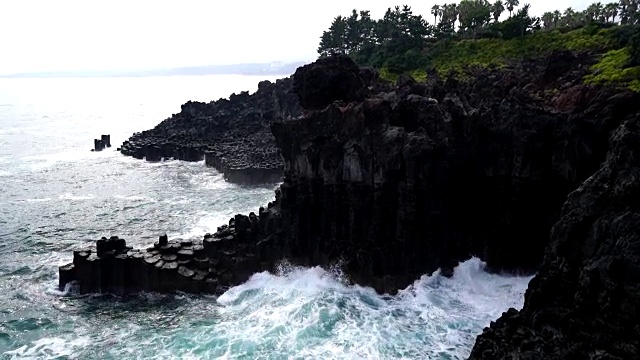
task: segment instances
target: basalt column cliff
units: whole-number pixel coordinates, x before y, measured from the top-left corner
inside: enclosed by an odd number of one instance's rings
[[[381,83],[372,69],[359,69],[348,57],[331,57],[297,69],[292,87],[304,109],[303,115],[270,126],[284,161],[284,180],[273,203],[248,216],[238,215],[202,240],[169,241],[165,237],[147,250],[132,250],[119,238],[101,240],[99,248],[75,252],[74,263],[60,268],[60,286],[77,279],[81,290],[126,293],[142,290],[221,293],[229,286],[246,280],[253,272],[272,269],[282,258],[303,265],[341,265],[352,280],[387,293],[402,289],[422,275],[440,268],[446,276],[458,262],[475,255],[484,259],[492,270],[540,272],[531,285],[523,313],[510,312],[480,337],[473,356],[477,358],[498,358],[523,351],[555,357],[554,345],[545,349],[545,335],[562,344],[575,336],[579,344],[594,344],[578,332],[618,331],[638,309],[637,266],[637,211],[639,180],[636,157],[638,96],[628,91],[584,86],[580,81],[586,57],[566,52],[502,69],[466,74],[467,81],[439,80],[433,73],[427,85],[402,76],[394,87]],[[589,322],[574,322],[572,317],[598,310],[605,314]],[[622,336],[618,348],[633,347],[629,333]],[[553,315],[567,316],[554,324]],[[598,326],[612,319],[611,327]]]

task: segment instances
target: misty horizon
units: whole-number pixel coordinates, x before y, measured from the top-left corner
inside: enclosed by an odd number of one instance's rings
[[[303,4],[288,0],[267,3],[242,0],[230,3],[195,0],[183,3],[148,1],[125,2],[118,0],[101,3],[91,3],[75,0],[62,0],[54,2],[36,0],[0,3],[0,12],[7,15],[0,24],[0,41],[3,45],[3,55],[0,59],[0,76],[31,73],[72,72],[136,72],[178,68],[280,62],[311,62],[318,57],[317,50],[322,32],[327,30],[336,16],[350,14],[353,9],[370,10],[372,18],[380,18],[388,7],[406,4],[412,7],[413,12],[432,22],[431,7],[447,1],[403,2],[368,0],[311,2]],[[561,10],[571,7],[577,10],[585,9],[592,0],[531,0],[531,14],[541,15],[546,11]]]
[[[133,77],[156,76],[191,76],[214,75],[289,75],[298,67],[313,61],[313,59],[306,61],[284,62],[280,61],[276,61],[265,63],[246,63],[192,66],[155,68],[125,69],[118,70],[114,69],[98,69],[78,70],[56,71],[39,71],[4,74],[0,74],[0,78],[32,78],[77,77]]]

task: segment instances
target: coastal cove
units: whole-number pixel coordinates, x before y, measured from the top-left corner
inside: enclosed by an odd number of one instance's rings
[[[488,273],[480,260],[474,258],[457,267],[454,277],[417,276],[413,285],[395,296],[377,295],[371,288],[348,285],[344,274],[315,267],[300,268],[283,266],[273,274],[261,272],[216,298],[202,295],[144,293],[124,298],[102,295],[58,291],[58,266],[72,261],[72,250],[93,245],[101,236],[119,235],[135,248],[145,248],[166,232],[170,239],[202,239],[203,234],[213,233],[234,214],[247,214],[275,199],[274,190],[278,184],[238,185],[225,181],[222,174],[200,161],[147,162],[119,154],[115,148],[135,132],[152,127],[171,114],[180,112],[180,107],[187,99],[207,102],[236,92],[257,90],[262,77],[213,77],[109,79],[13,79],[0,81],[0,178],[2,185],[0,217],[0,358],[187,358],[281,358],[285,357],[340,358],[466,358],[482,328],[510,307],[520,308],[529,277],[498,276]],[[93,137],[110,132],[113,148],[98,153],[90,152]]]
[[[432,7],[433,25],[408,5],[391,7],[377,20],[368,11],[353,9],[349,16],[337,16],[319,39],[318,58],[297,68],[293,74],[268,79],[248,76],[69,78],[0,78],[0,281],[0,358],[330,358],[622,360],[640,358],[640,87],[640,0],[594,3],[583,9],[548,10],[539,17],[518,1],[462,0]],[[194,50],[169,55],[191,56]]]
[[[301,116],[283,115],[269,126],[284,161],[284,179],[268,206],[246,216],[239,214],[200,240],[168,242],[164,237],[147,249],[132,249],[116,237],[97,241],[97,249],[75,250],[73,262],[60,268],[60,289],[78,280],[80,292],[134,293],[144,291],[226,294],[230,287],[252,280],[252,273],[267,271],[279,273],[283,258],[295,265],[338,267],[350,282],[373,287],[378,293],[399,294],[419,276],[437,271],[439,276],[455,278],[457,264],[475,255],[485,259],[491,272],[530,273],[543,269],[531,282],[522,312],[512,308],[480,336],[470,358],[504,358],[514,354],[555,359],[604,352],[631,359],[637,339],[621,330],[633,324],[634,292],[619,290],[622,282],[633,281],[635,252],[621,252],[621,248],[636,249],[636,155],[638,95],[628,89],[589,86],[580,82],[581,63],[590,59],[561,50],[533,60],[504,69],[475,70],[470,81],[450,76],[442,80],[433,72],[425,84],[401,75],[394,85],[380,79],[375,69],[359,67],[347,56],[331,56],[297,69],[284,93],[294,92],[304,112]],[[175,124],[184,114],[208,124],[221,116],[205,118],[191,106],[142,137],[174,124],[166,138],[174,142],[192,132]],[[261,98],[273,91],[272,84],[263,84],[251,98]],[[546,90],[573,82],[571,88],[557,94]],[[602,307],[597,317],[584,313],[582,308]],[[261,101],[252,113],[269,112]],[[222,102],[200,105],[200,109],[215,109]],[[145,146],[156,150],[157,134]],[[588,282],[574,283],[582,270]],[[576,253],[570,244],[581,244],[583,251]],[[260,117],[257,122],[263,127],[270,117]],[[209,139],[199,139],[195,146],[204,146]],[[578,307],[569,299],[580,299]],[[604,341],[613,336],[617,342]]]

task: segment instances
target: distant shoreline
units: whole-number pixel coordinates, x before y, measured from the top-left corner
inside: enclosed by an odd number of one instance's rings
[[[282,75],[290,75],[299,67],[307,63],[303,61],[298,62],[284,63],[277,62],[273,63],[240,64],[222,65],[211,65],[203,66],[183,67],[167,69],[142,70],[138,71],[66,71],[34,72],[10,74],[0,74],[0,78],[53,78],[76,77],[142,77],[165,76],[194,76],[217,75],[265,76]]]

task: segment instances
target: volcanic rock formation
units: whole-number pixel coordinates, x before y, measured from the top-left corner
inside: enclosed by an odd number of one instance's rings
[[[287,78],[278,80],[274,83],[267,81],[261,82],[257,91],[252,94],[245,92],[231,95],[228,100],[224,99],[209,103],[195,102],[190,101],[181,106],[181,112],[165,120],[153,129],[133,134],[120,148],[122,154],[149,161],[159,161],[170,158],[187,161],[200,161],[204,159],[208,166],[212,166],[224,174],[227,180],[238,183],[260,183],[281,181],[283,163],[268,126],[275,121],[300,115],[302,110],[295,95],[292,91],[292,80]]]
[[[96,280],[96,270],[82,270],[78,263],[61,268],[60,286],[76,278],[82,291],[174,290],[220,292],[230,285],[246,280],[253,272],[271,269],[283,258],[300,265],[341,265],[353,281],[391,293],[410,285],[417,277],[440,268],[446,276],[458,262],[475,255],[484,259],[492,271],[539,272],[530,285],[523,311],[509,311],[478,339],[472,358],[625,358],[637,353],[640,326],[634,316],[640,310],[638,216],[640,180],[637,113],[640,109],[640,96],[629,91],[580,84],[591,57],[564,52],[497,70],[482,70],[441,80],[433,73],[428,84],[420,84],[407,77],[399,78],[395,88],[382,84],[370,69],[358,69],[346,57],[333,57],[299,68],[291,79],[305,114],[270,126],[284,161],[284,182],[276,192],[276,200],[257,214],[239,215],[197,244],[161,243],[145,251],[134,251],[115,241],[119,250],[95,255],[101,264],[100,278],[122,270],[109,257],[125,257],[142,278],[161,262],[158,278],[113,287],[110,280]],[[174,279],[193,278],[198,274],[198,286]],[[94,255],[83,253],[76,258],[81,263]]]
[[[512,308],[480,335],[470,359],[640,359],[640,231],[640,122],[636,115],[618,127],[611,136],[611,149],[601,167],[576,190],[571,193],[562,208],[562,216],[554,226],[541,270],[530,283],[525,298],[524,308],[519,312]]]

